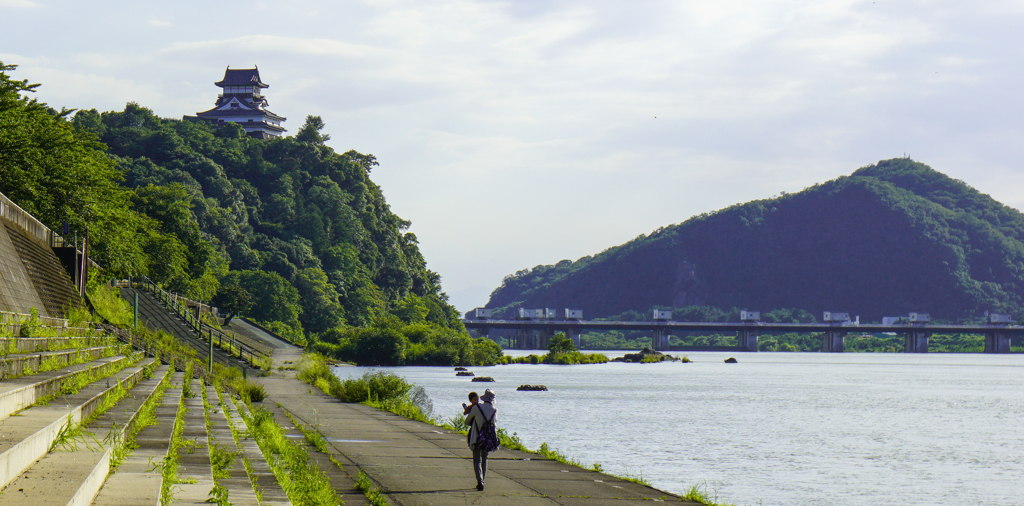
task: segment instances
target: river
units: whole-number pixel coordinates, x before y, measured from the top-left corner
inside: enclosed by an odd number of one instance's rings
[[[690,353],[693,363],[625,364],[562,366],[524,364],[470,368],[478,376],[493,376],[496,383],[471,383],[469,378],[456,377],[450,367],[382,367],[424,387],[434,405],[435,414],[448,417],[460,412],[468,391],[496,390],[499,426],[518,434],[528,448],[536,448],[543,442],[586,464],[599,462],[608,473],[640,475],[658,488],[679,494],[694,484],[704,485],[723,502],[756,505],[915,505],[953,504],[1024,505],[1024,355],[815,353],[737,353],[738,364],[725,364],[726,353]],[[367,368],[341,367],[334,370],[342,378],[363,374]],[[517,392],[520,384],[544,384],[548,392]],[[613,358],[624,352],[602,352]]]

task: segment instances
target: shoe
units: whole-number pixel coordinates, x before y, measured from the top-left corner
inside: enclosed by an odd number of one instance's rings
[[[480,491],[484,490],[484,486],[482,483],[478,483],[476,487],[477,490]]]

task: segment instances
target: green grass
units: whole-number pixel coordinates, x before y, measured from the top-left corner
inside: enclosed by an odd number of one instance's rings
[[[141,354],[134,353],[126,355],[125,359],[86,371],[64,379],[59,392],[41,397],[36,400],[35,405],[41,406],[47,404],[55,398],[66,395],[73,395],[86,386],[95,382],[113,375],[128,367],[132,366],[142,358]]]
[[[708,506],[735,506],[735,503],[718,503],[718,496],[717,487],[709,493],[706,482],[699,485],[691,485],[690,489],[680,498],[692,501]]]
[[[158,421],[155,415],[155,411],[162,401],[165,392],[171,380],[173,371],[169,370],[151,396],[143,405],[136,416],[135,422],[120,445],[115,448],[111,461],[111,473],[113,473],[134,450],[138,448],[136,437],[145,428],[156,425]]]
[[[319,451],[327,455],[328,451],[326,441],[320,433],[305,426],[297,420],[289,413],[285,411],[286,415],[295,427],[303,433],[306,440]],[[279,403],[277,407],[282,407]]]
[[[364,493],[371,505],[376,506],[390,506],[390,503],[380,489],[367,477],[363,471],[359,471],[357,476],[356,487],[359,490]]]
[[[327,477],[309,457],[308,453],[296,443],[288,440],[283,429],[274,420],[273,415],[262,406],[257,406],[247,415],[243,413],[242,417],[249,429],[250,433],[259,446],[279,482],[293,504],[297,506],[316,506],[339,505],[344,503],[332,487]]]
[[[177,414],[175,418],[168,452],[160,465],[162,469],[161,504],[171,504],[173,497],[174,486],[183,482],[177,477],[178,463],[178,450],[187,446],[182,436],[184,429],[184,417],[187,411],[185,404],[185,398],[183,394],[179,401]],[[184,393],[185,387],[192,377],[192,366],[190,363],[184,375],[182,388]]]

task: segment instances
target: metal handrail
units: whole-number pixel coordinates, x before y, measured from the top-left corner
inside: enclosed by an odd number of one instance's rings
[[[195,302],[200,308],[204,305],[186,298],[180,297],[164,290],[146,276],[132,281],[139,282],[147,291],[151,291],[160,302],[173,311],[180,317],[196,332],[201,339],[209,341],[216,339],[213,344],[224,350],[226,345],[228,352],[243,361],[254,365],[256,359],[265,359],[271,355],[268,350],[261,349],[249,343],[242,342],[234,335],[227,334],[220,330],[215,328],[204,322],[189,310],[181,301]]]

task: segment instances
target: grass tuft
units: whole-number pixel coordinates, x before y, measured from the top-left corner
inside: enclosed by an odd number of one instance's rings
[[[390,503],[382,491],[367,477],[363,471],[359,471],[357,476],[356,487],[359,490],[364,493],[371,505],[376,506],[390,506]]]

